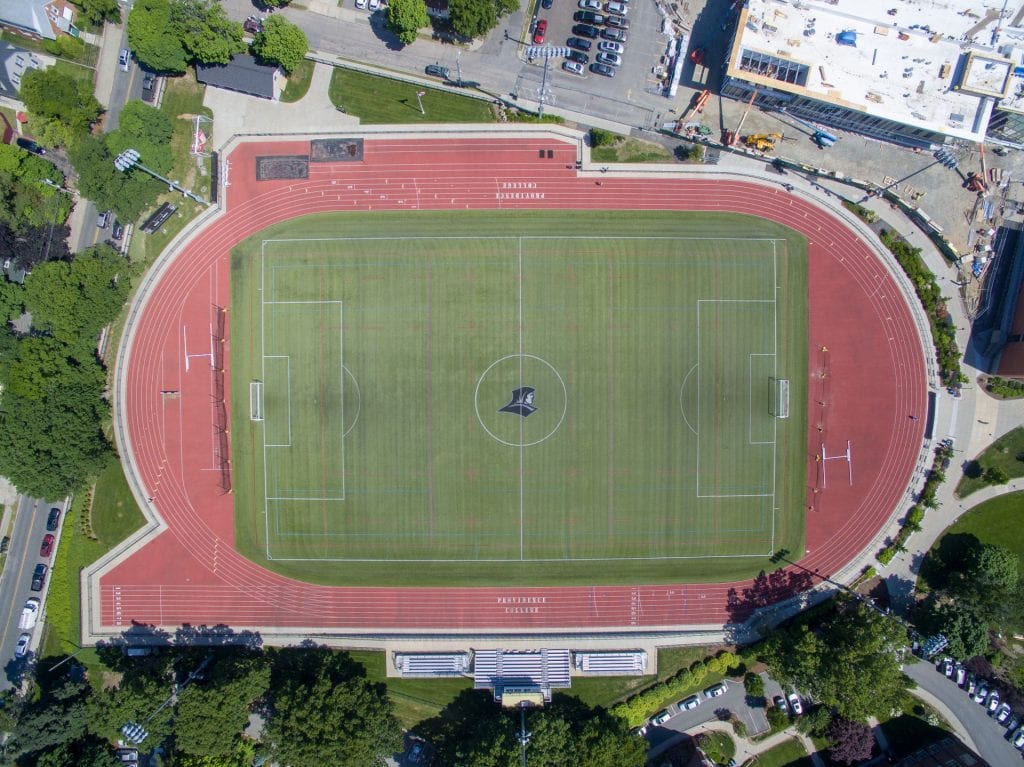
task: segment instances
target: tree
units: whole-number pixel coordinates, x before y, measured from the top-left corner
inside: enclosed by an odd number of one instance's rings
[[[79,80],[55,67],[44,69],[31,69],[22,76],[20,95],[30,113],[59,123],[67,132],[69,139],[87,134],[102,112],[102,107],[93,94],[91,81]]]
[[[994,590],[1006,596],[1016,591],[1019,579],[1019,559],[1016,554],[1005,548],[990,544],[986,544],[974,551],[968,564],[966,579],[978,590]]]
[[[120,114],[118,129],[106,134],[106,145],[111,155],[115,156],[127,149],[132,148],[138,151],[145,165],[158,173],[165,174],[169,172],[172,166],[171,141],[173,130],[173,120],[163,111],[150,106],[139,100],[129,100]]]
[[[166,189],[165,185],[141,171],[120,172],[113,165],[114,156],[109,150],[102,137],[87,136],[70,148],[68,155],[78,174],[78,188],[81,195],[93,201],[99,209],[112,209],[124,220],[134,220]]]
[[[262,5],[272,8],[281,8],[286,6],[292,0],[262,0]]]
[[[519,9],[519,0],[451,0],[449,7],[451,26],[457,34],[465,38],[472,38],[484,35],[497,25],[498,19]]]
[[[419,29],[426,27],[430,24],[429,18],[424,0],[394,0],[388,4],[387,17],[387,25],[390,30],[395,33],[402,43],[407,45],[415,42]]]
[[[175,712],[175,733],[177,746],[186,753],[198,757],[203,756],[226,759],[236,754],[242,732],[247,723],[251,705],[266,693],[270,680],[270,668],[263,654],[233,652],[226,657],[221,656],[212,667],[207,669],[202,680],[194,683],[180,693]]]
[[[756,698],[763,698],[765,694],[765,688],[764,679],[758,674],[749,671],[744,678],[744,687],[747,695]]]
[[[1009,477],[1007,473],[1002,467],[996,466],[990,466],[984,470],[983,478],[988,484],[997,485],[1001,485],[1005,484],[1009,481]]]
[[[190,59],[177,32],[171,31],[171,0],[135,0],[128,15],[127,31],[129,44],[139,62],[153,70],[173,74],[184,73]]]
[[[120,23],[121,19],[120,8],[118,0],[74,0],[81,10],[81,14],[90,24],[99,25],[106,21],[114,23]]]
[[[264,22],[262,30],[255,35],[252,46],[253,52],[262,59],[279,64],[287,72],[293,72],[304,58],[309,48],[308,38],[300,28],[281,16],[272,16]]]
[[[115,742],[120,736],[120,729],[128,722],[139,723],[147,719],[145,728],[149,734],[149,742],[160,743],[172,733],[171,719],[173,711],[166,707],[158,716],[150,718],[159,706],[169,698],[174,689],[172,677],[147,673],[135,673],[128,671],[116,687],[103,688],[94,692],[88,702],[89,721],[88,726],[90,732],[110,742]]]
[[[897,650],[906,644],[906,632],[899,624],[864,606],[861,602],[844,597],[835,599],[835,609],[824,617],[813,632],[806,621],[800,621],[792,629],[775,632],[764,645],[763,657],[774,669],[776,676],[808,692],[812,698],[833,709],[841,716],[856,721],[866,720],[870,715],[887,715],[897,708],[909,682],[900,670]]]
[[[281,650],[275,657],[269,702],[269,714],[264,739],[275,761],[295,767],[318,767],[324,764],[356,764],[371,767],[383,767],[386,757],[402,748],[402,735],[383,685],[369,682],[362,667],[353,663],[347,654],[318,649]]]
[[[976,605],[966,600],[948,599],[933,595],[916,609],[915,615],[919,628],[930,634],[944,633],[949,643],[948,652],[957,658],[971,658],[984,653],[989,647],[988,628],[988,621]]]
[[[40,265],[25,281],[25,305],[32,315],[34,327],[50,332],[55,340],[72,347],[85,343],[91,349],[101,329],[116,317],[124,303],[131,288],[133,270],[127,261],[108,245],[98,245],[78,255],[72,262],[53,261]]]
[[[246,51],[242,23],[231,20],[219,4],[210,0],[174,0],[170,8],[170,22],[172,30],[191,59],[204,64],[228,64],[234,55]]]
[[[85,734],[87,720],[86,701],[90,691],[86,683],[64,680],[52,689],[45,690],[38,699],[26,704],[20,712],[13,736],[16,751],[21,754],[33,754],[72,742]]]
[[[834,718],[827,728],[826,735],[830,744],[828,751],[830,757],[833,761],[849,765],[868,760],[872,754],[874,739],[871,729],[867,724],[842,718]]]

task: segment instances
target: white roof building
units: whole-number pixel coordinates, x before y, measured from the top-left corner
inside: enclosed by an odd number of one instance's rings
[[[746,100],[755,88],[759,106],[784,108],[793,115],[889,140],[922,147],[944,142],[947,137],[976,142],[984,139],[994,108],[1014,105],[1024,84],[1021,54],[1024,49],[1024,30],[1013,29],[1024,13],[1021,0],[982,0],[970,3],[939,0],[748,0],[740,12],[729,53],[723,95]]]

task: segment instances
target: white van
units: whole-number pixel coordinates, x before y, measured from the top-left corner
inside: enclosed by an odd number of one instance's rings
[[[33,597],[27,600],[22,610],[18,625],[18,628],[24,630],[30,630],[36,625],[40,606],[40,599]]]

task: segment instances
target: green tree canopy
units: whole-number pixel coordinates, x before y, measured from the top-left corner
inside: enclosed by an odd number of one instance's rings
[[[75,4],[81,9],[81,15],[91,24],[99,25],[105,21],[109,21],[113,23],[119,23],[121,19],[120,10],[120,6],[118,0],[75,0]]]
[[[189,61],[189,56],[177,32],[171,29],[171,0],[135,0],[128,15],[127,31],[129,44],[140,62],[155,71],[176,74],[184,73]]]
[[[25,282],[25,304],[33,319],[33,327],[51,332],[53,337],[71,348],[81,344],[93,349],[100,330],[118,316],[131,288],[132,267],[112,247],[100,245],[84,251],[70,262],[58,261],[47,262],[37,267]]]
[[[813,629],[805,620],[790,628],[773,633],[764,645],[763,655],[777,677],[806,691],[817,701],[834,709],[839,716],[855,721],[864,721],[871,715],[887,716],[897,707],[909,683],[900,670],[898,650],[906,645],[906,632],[898,623],[867,608],[860,601],[836,599],[836,608]]]
[[[114,209],[122,220],[133,221],[167,188],[160,182],[141,171],[134,170],[126,172],[117,171],[113,163],[115,155],[111,153],[102,137],[90,136],[84,138],[69,149],[68,155],[78,174],[78,188],[81,195],[93,201],[99,209]]]
[[[401,42],[407,45],[415,42],[419,29],[429,26],[430,22],[424,0],[390,0],[387,10],[387,25],[390,30],[395,33]]]
[[[291,767],[320,767],[324,764],[361,765],[368,767],[383,767],[385,758],[401,748],[402,735],[383,685],[369,683],[364,675],[365,671],[345,654],[318,649],[302,648],[277,652],[272,675],[269,716],[264,740],[275,760]]]
[[[31,69],[22,76],[20,95],[30,113],[59,123],[67,130],[69,135],[75,137],[87,134],[102,112],[102,107],[93,94],[91,81],[77,79],[55,67],[43,69]]]
[[[915,616],[919,629],[931,634],[944,633],[949,643],[947,651],[955,657],[965,659],[984,654],[989,647],[988,622],[979,608],[969,601],[944,599],[933,595],[915,610]]]
[[[149,734],[150,743],[160,743],[172,733],[172,709],[165,709],[161,714],[150,719],[158,707],[170,697],[175,686],[171,674],[164,676],[147,673],[128,673],[124,674],[117,686],[104,688],[94,692],[87,705],[89,715],[88,728],[91,733],[110,742],[116,742],[120,735],[120,729],[127,722],[139,723],[148,719],[145,727]]]
[[[497,25],[499,19],[519,9],[519,0],[451,0],[449,7],[451,24],[456,33],[465,38],[473,38],[482,36],[486,34]]]
[[[172,119],[165,113],[138,100],[130,100],[125,105],[120,115],[118,129],[106,134],[106,144],[111,155],[116,156],[126,149],[133,148],[140,152],[141,160],[146,166],[159,173],[164,174],[168,173],[172,167],[171,140],[173,125]]]
[[[12,145],[0,144],[0,219],[15,231],[20,232],[50,224],[63,224],[71,210],[71,198],[68,193],[59,191],[49,184],[59,187],[64,183],[64,176],[51,162]]]
[[[219,3],[208,0],[172,0],[170,10],[170,27],[192,60],[206,64],[228,64],[233,55],[246,51],[242,23],[231,20]]]
[[[293,72],[304,58],[309,48],[308,38],[300,28],[282,16],[276,15],[270,17],[264,22],[262,31],[255,35],[252,46],[253,51],[260,59],[279,64],[287,72]]]

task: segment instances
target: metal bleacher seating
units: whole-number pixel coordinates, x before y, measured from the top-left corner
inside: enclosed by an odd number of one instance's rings
[[[394,659],[395,667],[400,673],[402,677],[454,677],[461,676],[467,673],[469,669],[469,655],[463,651],[452,653],[396,653]]]
[[[647,664],[647,653],[641,650],[602,652],[574,652],[574,658],[575,668],[584,675],[641,675],[646,672]]]

